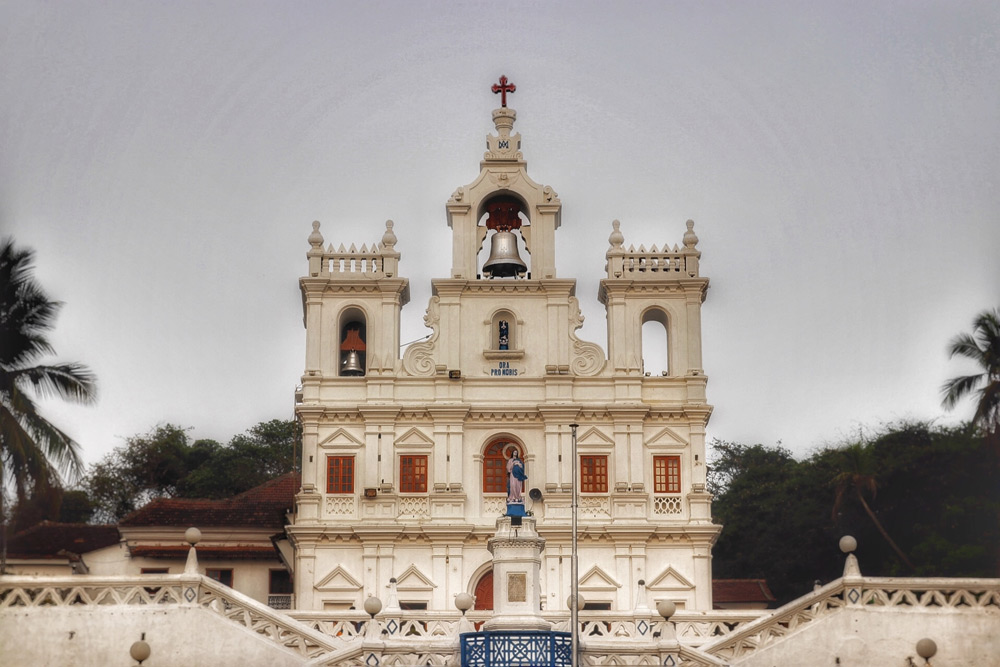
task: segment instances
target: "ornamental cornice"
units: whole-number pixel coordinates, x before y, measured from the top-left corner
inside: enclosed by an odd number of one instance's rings
[[[512,538],[492,538],[487,541],[487,548],[492,555],[499,548],[510,548],[514,549],[535,548],[539,551],[543,551],[545,546],[546,540],[540,537],[532,537]]]
[[[451,405],[445,404],[436,404],[427,406],[426,411],[427,415],[436,422],[450,421],[461,422],[469,415],[471,408],[471,404],[455,404]]]
[[[525,422],[536,421],[538,418],[538,413],[534,410],[484,410],[470,409],[466,421],[470,423],[501,422]]]
[[[564,404],[560,405],[544,404],[538,404],[537,410],[542,419],[546,422],[562,422],[577,419],[581,414],[581,407],[577,404]]]
[[[378,422],[395,421],[401,411],[401,407],[397,405],[359,405],[357,409],[366,422]]]
[[[643,404],[615,404],[609,406],[607,410],[610,416],[617,421],[642,421],[648,414],[650,410],[650,406]]]

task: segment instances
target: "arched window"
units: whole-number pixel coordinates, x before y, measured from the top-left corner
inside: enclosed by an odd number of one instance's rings
[[[357,308],[350,308],[341,313],[338,342],[338,376],[364,376],[366,372],[366,319],[363,311]]]
[[[653,308],[644,313],[642,319],[641,340],[643,369],[647,375],[670,375],[669,353],[668,320],[665,312],[659,309]]]
[[[483,459],[483,493],[507,493],[507,472],[506,467],[509,454],[504,455],[511,446],[518,452],[519,457],[524,458],[524,453],[522,448],[519,444],[508,439],[500,438],[493,441],[485,448]]]

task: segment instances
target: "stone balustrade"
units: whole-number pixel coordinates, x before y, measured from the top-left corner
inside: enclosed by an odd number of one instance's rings
[[[489,619],[492,612],[471,610],[464,621],[458,611],[407,611],[379,614],[374,620],[362,611],[314,612],[279,612],[201,575],[149,575],[114,577],[73,575],[56,577],[0,576],[0,627],[16,635],[19,620],[53,607],[92,616],[94,608],[117,610],[128,608],[139,614],[177,609],[203,610],[243,631],[249,631],[290,657],[315,665],[360,665],[377,658],[381,663],[416,660],[418,664],[445,664],[457,654],[459,634]],[[996,624],[1000,618],[1000,579],[910,579],[845,576],[775,611],[681,611],[671,618],[669,628],[655,612],[580,612],[580,635],[583,648],[592,664],[606,664],[602,656],[617,664],[638,664],[648,655],[662,651],[667,636],[675,647],[680,665],[754,664],[754,655],[841,613],[891,611],[912,615],[959,615],[977,623]],[[569,614],[565,611],[546,611],[543,616],[557,632],[569,629]],[[14,637],[1,637],[8,645]]]

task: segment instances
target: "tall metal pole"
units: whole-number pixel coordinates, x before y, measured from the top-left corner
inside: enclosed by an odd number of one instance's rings
[[[571,667],[578,667],[579,661],[579,632],[578,603],[579,599],[578,578],[578,550],[577,529],[578,507],[578,479],[577,434],[578,424],[574,423],[570,425],[572,436],[572,489],[571,512],[571,617]]]

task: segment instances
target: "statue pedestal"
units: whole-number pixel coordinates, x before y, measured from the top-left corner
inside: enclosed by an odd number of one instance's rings
[[[551,626],[540,614],[540,579],[541,553],[544,548],[545,540],[539,536],[535,528],[535,518],[530,516],[518,517],[503,516],[497,519],[495,536],[488,541],[487,547],[493,555],[494,615],[481,627],[485,631],[508,630],[550,630]],[[519,518],[521,525],[513,525]]]

